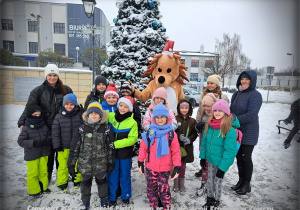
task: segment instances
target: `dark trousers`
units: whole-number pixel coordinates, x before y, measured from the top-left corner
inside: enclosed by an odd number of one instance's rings
[[[255,145],[246,145],[242,144],[236,156],[237,160],[237,164],[238,168],[239,177],[246,181],[251,181],[253,170],[252,153]]]
[[[82,182],[80,186],[82,203],[83,202],[90,202],[91,192],[91,188],[93,179],[93,175],[88,175],[82,174]],[[100,198],[107,197],[108,197],[108,184],[106,176],[106,172],[103,172],[95,174],[95,178],[98,188],[98,194]]]
[[[291,141],[293,138],[297,133],[300,129],[300,126],[297,124],[299,123],[297,118],[295,116],[294,118],[294,126],[290,132],[287,138],[287,140]]]
[[[51,153],[48,157],[48,161],[47,165],[48,169],[48,173],[51,173],[52,174],[54,164],[54,160],[55,158],[56,165],[56,169],[58,169],[58,165],[59,165],[57,157],[57,153],[52,147],[51,149]]]

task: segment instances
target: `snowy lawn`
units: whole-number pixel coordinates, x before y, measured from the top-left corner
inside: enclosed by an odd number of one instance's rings
[[[270,91],[269,101],[273,103],[263,104],[259,114],[260,120],[260,135],[258,143],[253,152],[254,170],[251,185],[253,191],[249,194],[241,196],[230,190],[230,186],[236,183],[238,179],[236,160],[225,175],[223,183],[223,193],[221,203],[221,207],[235,208],[237,209],[255,207],[273,207],[273,209],[298,209],[297,202],[299,198],[299,164],[300,144],[296,142],[298,135],[293,140],[289,149],[283,149],[283,142],[288,135],[288,131],[282,131],[279,135],[276,126],[278,119],[284,119],[288,116],[290,108],[289,104],[295,100],[298,92],[291,95],[287,92],[277,91]],[[17,127],[17,121],[25,106],[17,105],[1,105],[1,139],[0,154],[1,162],[0,166],[1,174],[1,181],[0,185],[1,193],[1,209],[26,209],[30,205],[34,207],[71,207],[76,208],[81,204],[80,193],[80,189],[74,189],[72,183],[69,183],[67,194],[62,192],[56,187],[56,176],[53,177],[49,187],[52,191],[52,194],[44,195],[38,199],[29,198],[26,185],[26,164],[23,158],[23,149],[17,145],[17,139],[20,131]],[[200,184],[201,179],[194,176],[194,173],[199,170],[199,153],[198,148],[199,140],[198,138],[194,144],[195,160],[192,164],[187,164],[186,179],[187,192],[183,193],[179,192],[175,193],[171,191],[172,197],[172,209],[179,209],[200,208],[205,202],[205,197],[197,197],[195,193]],[[146,192],[146,188],[145,177],[139,174],[137,167],[137,158],[134,156],[132,167],[132,193],[131,206],[135,209],[140,209],[149,207]],[[100,207],[100,200],[97,195],[97,190],[95,180],[92,189],[91,204],[93,208]],[[263,96],[263,100],[266,101],[267,90],[259,90]],[[197,108],[194,108],[194,117],[196,116]],[[119,197],[118,202],[121,209],[121,201]],[[171,190],[173,184],[170,180]],[[228,94],[230,98],[232,94]]]

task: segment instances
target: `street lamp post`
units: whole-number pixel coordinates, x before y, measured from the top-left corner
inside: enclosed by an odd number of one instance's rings
[[[78,52],[80,48],[78,47],[76,47],[77,55],[77,64],[78,62]]]
[[[290,53],[287,53],[287,55],[292,55],[293,57],[293,61],[292,72],[292,76],[290,82],[290,96],[292,93],[292,82],[294,67],[294,54]]]
[[[38,39],[38,53],[42,52],[41,51],[41,47],[40,32],[40,18],[42,18],[42,16],[33,14],[34,13],[30,13],[30,14],[34,19],[35,17],[36,22],[37,20],[37,25]]]
[[[85,13],[89,19],[92,15],[93,17],[93,28],[94,26],[94,10],[96,3],[96,1],[94,0],[82,0],[85,12]],[[95,70],[95,51],[94,40],[95,42],[94,33],[94,27],[93,30],[93,35],[92,33],[93,39],[93,65],[92,69],[93,75],[93,82],[94,84]]]

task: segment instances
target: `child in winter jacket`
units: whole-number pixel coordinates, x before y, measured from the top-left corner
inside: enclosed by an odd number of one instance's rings
[[[113,133],[110,127],[106,123],[108,118],[107,113],[103,111],[101,105],[97,102],[93,102],[89,104],[87,111],[83,113],[84,124],[79,126],[79,129],[76,129],[73,136],[71,144],[70,153],[68,161],[68,170],[72,177],[76,176],[75,166],[77,162],[77,170],[82,176],[82,181],[80,185],[82,204],[79,209],[89,209],[90,204],[91,190],[93,179],[94,176],[98,187],[98,195],[100,198],[102,208],[108,207],[108,186],[106,174],[111,172],[114,168],[115,162],[115,151],[110,145],[114,140]]]
[[[111,127],[115,138],[113,144],[110,146],[116,150],[116,162],[114,170],[108,175],[109,187],[109,196],[110,206],[116,206],[117,189],[120,184],[121,190],[121,198],[123,202],[124,207],[129,205],[132,194],[131,185],[131,164],[133,153],[133,145],[137,142],[138,134],[138,127],[136,122],[133,117],[132,110],[133,112],[133,107],[134,99],[129,96],[123,96],[118,102],[118,108],[115,113],[111,112],[107,115],[109,115],[108,123]]]
[[[222,186],[222,181],[225,173],[233,163],[236,154],[237,144],[236,140],[237,136],[236,130],[232,126],[239,127],[239,123],[237,119],[232,120],[233,115],[230,112],[229,105],[226,101],[222,99],[218,99],[212,107],[212,111],[213,115],[208,118],[201,145],[200,156],[201,159],[200,162],[202,169],[208,168],[207,193],[207,201],[203,207],[207,208],[214,207],[218,207],[220,203],[221,198]],[[206,165],[206,159],[209,162]],[[235,125],[232,125],[233,121]]]
[[[159,207],[163,207],[163,209],[169,209],[171,206],[171,197],[170,188],[168,183],[170,172],[172,181],[178,177],[180,170],[181,160],[179,144],[177,136],[172,127],[171,120],[169,117],[169,110],[161,102],[153,109],[153,120],[149,127],[149,131],[142,133],[142,140],[140,146],[138,158],[138,169],[140,173],[144,175],[144,161],[145,161],[147,181],[147,194],[149,201],[150,208],[156,209]],[[172,167],[175,168],[171,174]]]
[[[157,89],[156,90],[153,94],[152,101],[144,116],[143,121],[143,127],[144,131],[148,131],[149,129],[149,127],[152,121],[152,113],[156,105],[157,105],[161,102],[164,104],[169,112],[169,118],[172,122],[172,126],[173,130],[176,130],[178,126],[177,127],[177,122],[175,116],[173,112],[169,107],[167,103],[167,92],[164,87],[161,87]]]
[[[18,138],[18,144],[24,148],[24,159],[27,165],[27,186],[29,195],[36,198],[40,197],[42,193],[48,193],[52,192],[48,188],[48,176],[47,167],[48,157],[51,153],[51,143],[50,132],[43,119],[41,114],[43,110],[38,105],[32,104],[27,107],[26,112],[25,126],[24,127]]]
[[[203,97],[202,102],[202,107],[203,105],[202,111],[200,115],[199,121],[197,122],[196,127],[197,132],[199,135],[199,152],[201,148],[201,144],[203,137],[203,132],[205,128],[205,123],[206,125],[207,120],[212,114],[212,107],[216,101],[217,99],[213,93],[208,93]],[[196,194],[199,196],[201,196],[205,194],[207,190],[206,188],[207,176],[208,172],[207,167],[204,169],[200,169],[200,172],[196,172],[201,174],[199,175],[196,174],[197,177],[202,177],[201,185],[199,189],[197,190]],[[208,164],[207,162],[206,160],[206,164]]]
[[[63,105],[59,112],[55,117],[52,123],[52,139],[53,147],[57,152],[58,159],[59,165],[57,172],[57,186],[63,191],[67,191],[68,181],[69,176],[68,171],[68,166],[67,164],[70,151],[70,145],[73,137],[73,133],[82,123],[80,115],[80,109],[77,104],[77,98],[75,94],[71,93],[64,96],[63,101]],[[77,173],[73,180],[75,189],[79,187],[81,180],[81,174]]]
[[[117,109],[118,108],[117,103],[119,99],[118,89],[117,91],[116,86],[117,85],[113,84],[114,83],[110,84],[106,90],[104,96],[104,100],[106,100],[102,102],[101,105],[103,109],[104,110],[108,110],[108,112],[115,112]]]
[[[178,114],[176,117],[178,127],[176,130],[177,136],[179,136],[179,140],[181,153],[181,165],[180,169],[179,178],[174,180],[174,184],[173,189],[175,192],[179,190],[182,192],[186,192],[185,183],[185,179],[186,163],[190,163],[194,161],[193,144],[197,137],[197,134],[195,130],[196,121],[195,119],[191,117],[193,113],[193,109],[189,101],[185,99],[181,99],[178,104],[177,108],[177,112]]]
[[[96,77],[95,82],[94,81],[95,86],[92,90],[90,94],[87,96],[84,107],[84,111],[86,111],[88,106],[91,101],[96,101],[101,104],[104,100],[104,95],[108,84],[106,78],[104,76],[100,75]]]

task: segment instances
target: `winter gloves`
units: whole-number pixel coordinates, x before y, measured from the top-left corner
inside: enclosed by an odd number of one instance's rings
[[[75,166],[73,165],[68,165],[68,171],[72,178],[74,179],[76,175],[75,168]]]
[[[180,141],[184,142],[184,145],[190,144],[191,142],[189,138],[187,136],[186,138],[184,134],[181,134],[179,138],[180,140]]]
[[[286,139],[284,142],[284,148],[287,149],[290,145],[291,140]]]
[[[216,178],[217,177],[221,179],[223,179],[225,172],[221,171],[223,170],[218,169],[216,174]]]
[[[200,159],[200,165],[203,170],[207,169],[206,168],[206,159]]]
[[[179,176],[180,168],[179,166],[175,166],[172,174],[171,175],[171,179],[173,179],[176,175],[177,173]],[[177,178],[177,177],[176,176],[176,178]]]
[[[142,162],[138,161],[138,169],[142,175],[143,173],[144,175],[144,162]]]
[[[199,121],[196,125],[195,127],[197,132],[200,133],[202,133],[205,127],[205,122]]]
[[[108,164],[107,169],[107,173],[109,174],[113,171],[115,166],[112,164]]]
[[[286,125],[290,123],[291,123],[292,119],[292,116],[290,116],[284,120],[283,121]]]

